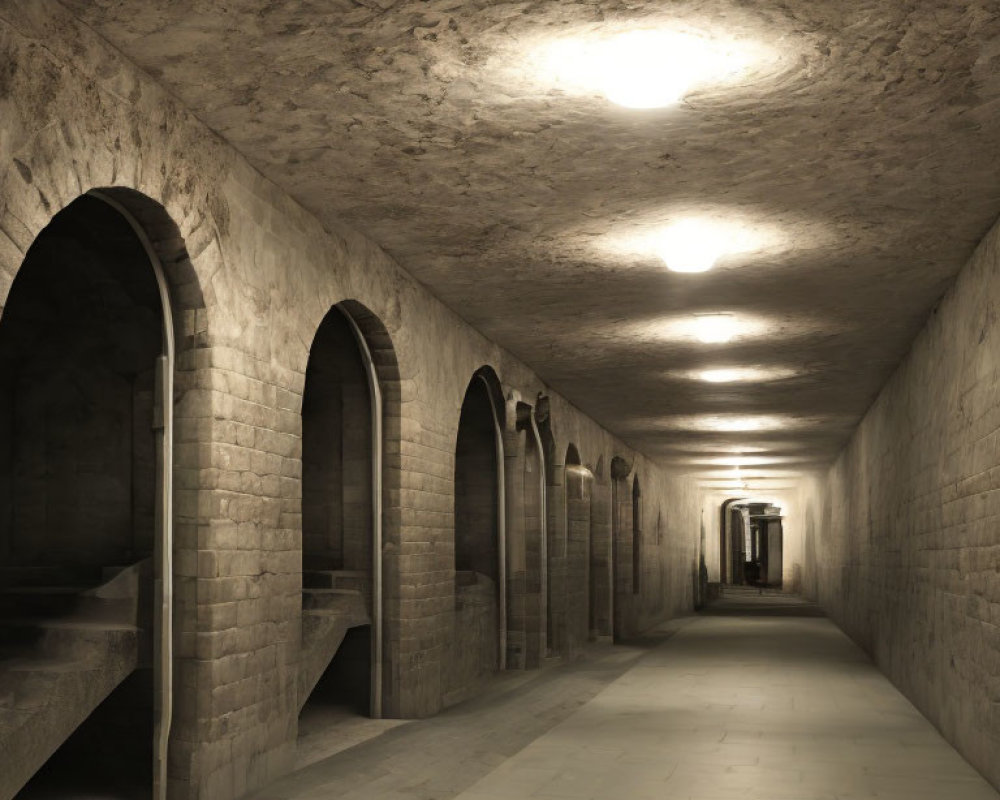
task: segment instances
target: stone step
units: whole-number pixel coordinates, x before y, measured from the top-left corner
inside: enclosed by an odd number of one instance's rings
[[[0,588],[0,618],[47,616],[66,616],[76,609],[81,594],[90,587],[84,586],[15,586]]]
[[[371,580],[368,572],[352,570],[303,570],[303,589],[325,588],[330,589],[352,589],[357,591],[366,592],[370,591]]]
[[[331,588],[307,588],[303,590],[303,601],[301,643],[301,658],[299,672],[299,709],[303,705],[319,679],[336,654],[348,629],[371,624],[367,598],[363,592],[352,589]]]
[[[4,711],[11,709],[23,711],[41,707],[50,702],[66,702],[58,694],[66,674],[94,669],[94,664],[84,660],[76,660],[35,657],[11,658],[0,665],[0,717],[4,716]]]
[[[332,627],[352,628],[371,623],[371,618],[356,592],[354,600],[343,598],[334,602],[328,607],[304,608],[302,612],[302,651],[313,649],[323,636],[322,632]],[[334,651],[328,655],[332,659]]]
[[[112,690],[138,666],[142,631],[137,624],[141,581],[150,577],[150,563],[146,560],[121,568],[85,570],[63,567],[6,567],[0,576],[0,765],[0,798],[13,797],[20,788]]]
[[[302,608],[310,610],[324,610],[342,607],[346,609],[354,609],[357,604],[357,598],[364,598],[363,592],[352,589],[326,588],[304,588],[302,594]]]
[[[98,596],[86,587],[32,587],[8,587],[0,590],[0,619],[54,618],[79,617],[92,621],[131,622],[135,620],[137,598],[133,596],[105,597]]]
[[[0,641],[24,654],[30,653],[39,657],[97,662],[107,654],[114,658],[117,653],[136,649],[140,630],[134,625],[68,617],[50,619],[29,618],[0,620]]]
[[[455,582],[457,587],[475,586],[479,581],[479,573],[472,570],[457,570],[455,574]]]
[[[83,623],[68,624],[60,622],[45,627],[42,637],[67,637],[79,643],[67,649],[87,651],[86,658],[48,657],[38,648],[28,656],[7,659],[0,664],[0,768],[0,798],[13,797],[18,791],[112,690],[136,668],[138,653],[138,631],[134,628]],[[7,632],[0,629],[0,642]],[[64,639],[59,650],[68,643]]]
[[[76,586],[91,587],[99,585],[102,581],[101,569],[97,568],[63,565],[11,565],[0,567],[0,587],[29,587]]]

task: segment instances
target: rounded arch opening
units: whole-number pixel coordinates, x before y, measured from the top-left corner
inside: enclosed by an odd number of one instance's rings
[[[583,465],[578,448],[571,442],[567,447],[565,460],[566,532],[562,570],[564,574],[562,582],[564,611],[563,615],[563,650],[571,657],[578,653],[590,637],[591,577],[591,511],[594,483],[594,477],[589,468]]]
[[[625,571],[631,569],[631,560],[626,562],[623,555],[629,545],[632,521],[632,516],[629,512],[630,496],[627,479],[631,471],[631,465],[623,458],[617,455],[612,458],[610,466],[611,492],[612,611],[612,634],[614,641],[619,641],[627,635],[625,627],[628,596],[627,589],[631,576]]]
[[[331,728],[356,716],[382,717],[384,704],[393,708],[398,696],[391,669],[385,669],[385,639],[392,637],[385,624],[383,542],[398,540],[398,530],[386,525],[385,498],[398,496],[398,462],[386,461],[386,441],[399,440],[399,370],[390,336],[376,315],[356,301],[346,300],[330,308],[318,327],[309,351],[302,402],[302,628],[298,690],[300,759],[314,753],[324,755],[322,740]]]
[[[486,675],[503,668],[506,655],[505,512],[503,445],[503,395],[496,374],[487,366],[474,373],[467,387],[461,407],[455,447],[454,472],[454,553],[455,597],[453,646],[449,684],[451,691],[459,692],[473,685]]]
[[[638,475],[634,475],[632,487],[632,595],[641,595],[642,583],[643,559],[642,501],[641,496],[641,487]]]
[[[753,497],[738,497],[728,499],[722,503],[720,511],[720,577],[722,585],[743,585],[779,587],[783,585],[782,563],[783,557],[783,538],[781,509],[773,504],[770,499]]]
[[[508,566],[508,609],[510,613],[508,643],[508,667],[516,665],[531,669],[540,667],[546,653],[547,595],[546,555],[547,525],[546,507],[548,498],[544,448],[536,417],[536,409],[527,403],[517,402],[515,407],[516,419],[516,446],[521,455],[520,474],[513,475],[514,486],[507,486],[508,520],[517,514],[521,515],[522,526],[510,525],[508,532],[508,551],[510,562]],[[513,637],[515,624],[523,628],[523,657],[517,650]],[[519,602],[518,594],[523,595],[523,601]],[[522,541],[514,541],[519,534]]]
[[[4,747],[17,767],[4,778],[27,798],[65,790],[165,792],[167,748],[173,705],[173,523],[175,331],[181,327],[175,312],[203,307],[203,299],[180,232],[161,204],[131,189],[109,188],[82,194],[64,207],[35,238],[15,276],[0,315],[0,427],[0,583],[3,587],[0,617],[18,619],[15,655],[23,661],[13,680],[30,677],[34,659],[68,659],[52,693],[80,726],[49,726],[27,753]],[[80,648],[86,647],[93,671],[85,681],[75,676]],[[44,634],[51,625],[61,625],[59,638]]]
[[[590,605],[589,616],[590,640],[595,641],[609,641],[612,636],[613,603],[612,590],[613,585],[612,566],[612,511],[610,493],[605,474],[605,459],[602,453],[598,458],[593,471],[594,478],[591,499],[590,583]]]
[[[725,500],[721,505],[720,512],[720,580],[722,585],[730,584],[741,580],[742,570],[742,559],[734,549],[734,535],[736,526],[741,524],[734,521],[732,506],[743,498],[736,497]],[[737,549],[741,553],[743,548],[736,542]]]

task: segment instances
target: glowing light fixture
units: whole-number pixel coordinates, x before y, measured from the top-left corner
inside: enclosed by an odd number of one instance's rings
[[[734,416],[730,417],[716,417],[707,428],[713,430],[731,432],[754,431],[780,428],[782,422],[772,417]]]
[[[741,375],[742,371],[738,369],[714,369],[712,370],[705,370],[698,374],[700,379],[707,382],[716,383],[720,383],[737,382],[741,380],[748,380]]]
[[[695,317],[695,336],[700,342],[708,344],[726,343],[732,340],[739,331],[739,326],[733,316],[729,314],[708,314]]]
[[[627,334],[631,338],[650,340],[685,342],[723,343],[736,339],[756,339],[772,333],[780,334],[779,321],[755,315],[722,311],[712,311],[703,313],[698,312],[649,320],[644,320],[627,327],[616,326],[615,335]],[[692,377],[692,372],[671,373],[686,377]]]
[[[657,427],[665,429],[725,432],[744,432],[770,430],[780,430],[798,426],[800,421],[791,417],[764,415],[696,415],[668,417],[661,421]]]
[[[777,464],[790,460],[786,458],[770,456],[756,456],[734,455],[732,456],[727,456],[712,458],[699,462],[717,466],[748,467]]]
[[[710,54],[702,43],[692,37],[646,30],[623,34],[605,43],[600,52],[603,92],[608,99],[627,108],[646,109],[666,106],[677,102],[700,76],[711,72]]]
[[[713,383],[722,383],[745,382],[776,380],[791,377],[797,374],[797,370],[786,368],[772,368],[747,367],[743,368],[720,368],[695,371],[691,376],[703,381]]]
[[[685,273],[700,273],[711,269],[719,258],[730,249],[729,237],[722,235],[718,227],[706,221],[692,218],[683,220],[668,227],[659,235],[656,249],[658,254],[671,271]]]
[[[544,70],[563,88],[587,88],[598,91],[613,103],[632,109],[658,108],[674,104],[696,85],[725,80],[743,72],[762,56],[759,50],[740,42],[725,42],[700,35],[666,30],[649,29],[630,31],[611,36],[561,40],[547,45],[543,58]]]

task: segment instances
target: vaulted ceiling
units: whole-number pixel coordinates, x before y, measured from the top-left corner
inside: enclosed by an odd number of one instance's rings
[[[332,228],[345,223],[367,234],[451,308],[530,365],[579,407],[649,455],[709,478],[721,454],[741,450],[766,463],[744,471],[781,484],[787,472],[828,463],[840,449],[959,268],[1000,212],[1000,16],[996,2],[948,0],[764,0],[459,2],[455,0],[63,0],[68,7],[161,82],[267,175]],[[753,50],[760,57],[738,76],[697,85],[675,106],[642,110],[621,108],[594,90],[554,76],[548,48],[554,42],[591,42],[632,29],[671,29]],[[707,274],[670,273],[647,244],[657,227],[696,214],[760,234],[756,245],[724,258]],[[695,315],[729,313],[743,333],[728,344],[701,344],[689,331]],[[779,370],[780,379],[708,384],[691,373],[702,368],[751,366]]]

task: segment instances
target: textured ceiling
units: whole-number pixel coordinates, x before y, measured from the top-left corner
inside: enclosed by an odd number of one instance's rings
[[[905,351],[934,303],[1000,211],[1000,10],[997,3],[944,1],[693,0],[689,2],[384,0],[257,2],[246,0],[64,0],[65,4],[181,98],[194,112],[332,228],[343,223],[362,230],[467,320],[523,359],[581,408],[649,455],[708,476],[720,466],[704,463],[731,447],[762,454],[759,470],[781,485],[799,469],[831,460]],[[551,41],[657,26],[758,45],[771,55],[737,81],[696,88],[676,107],[649,111],[619,109],[599,95],[552,83],[539,71],[538,48]],[[676,275],[628,241],[693,211],[739,222],[772,236],[767,247],[725,259],[707,275]],[[727,345],[704,345],[676,333],[691,314],[728,312],[755,324],[752,334]],[[769,383],[710,385],[686,378],[685,369],[746,365],[783,366],[801,374]],[[706,433],[701,415],[762,415],[752,433]]]

